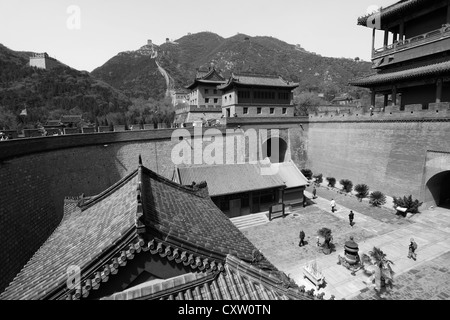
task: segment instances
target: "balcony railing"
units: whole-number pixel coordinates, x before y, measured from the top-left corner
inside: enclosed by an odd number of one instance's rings
[[[402,50],[418,46],[438,40],[444,38],[450,37],[450,24],[446,24],[439,29],[431,31],[427,33],[422,34],[409,39],[406,39],[402,41],[398,41],[394,43],[375,50],[374,50],[373,54],[373,58],[375,58]]]

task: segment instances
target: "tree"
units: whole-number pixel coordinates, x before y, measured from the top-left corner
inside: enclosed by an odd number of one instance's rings
[[[323,182],[323,176],[320,172],[320,174],[314,175],[313,178],[315,178],[315,183],[320,184]]]
[[[328,250],[328,254],[332,248],[332,246],[331,242],[333,238],[331,229],[325,227],[320,229],[319,229],[317,233],[320,236],[324,238],[324,242],[322,245],[323,248]]]
[[[394,278],[394,272],[390,266],[394,264],[391,260],[387,259],[387,255],[380,249],[375,246],[372,251],[369,251],[369,256],[363,253],[361,259],[363,263],[367,263],[376,268],[376,274],[378,274],[381,282],[383,281],[391,286],[393,285]]]
[[[394,196],[393,198],[394,208],[400,207],[407,208],[406,212],[414,213],[418,213],[419,212],[419,208],[422,204],[424,202],[419,202],[419,200],[415,199],[414,201],[412,198],[412,194],[408,196],[398,197],[398,198]]]
[[[311,170],[309,169],[301,169],[302,174],[308,179],[312,179],[313,174]]]
[[[13,130],[17,129],[17,116],[13,114],[13,113],[2,106],[0,106],[0,130],[5,129],[9,129]]]
[[[341,178],[340,183],[342,186],[342,190],[348,193],[352,191],[353,184],[352,181],[351,181],[347,179],[342,179]]]
[[[376,206],[377,207],[382,205],[386,203],[386,197],[382,192],[378,191],[375,191],[370,194],[370,198],[369,202],[372,206]]]
[[[328,186],[333,187],[334,187],[336,183],[336,179],[333,177],[327,177],[326,179],[328,182]]]
[[[355,191],[357,192],[356,197],[361,201],[363,201],[361,200],[369,195],[369,187],[365,184],[357,184],[354,188]]]
[[[322,102],[320,98],[316,93],[310,92],[304,92],[295,94],[295,89],[294,91],[294,95],[295,115],[298,116],[306,116],[310,113],[316,112],[318,110],[318,106],[320,106]]]

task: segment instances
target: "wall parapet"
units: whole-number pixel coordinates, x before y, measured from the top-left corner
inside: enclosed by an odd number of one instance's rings
[[[368,111],[362,108],[351,111],[343,112],[336,111],[336,112],[310,114],[308,118],[311,123],[318,122],[398,122],[412,121],[417,122],[450,121],[450,102],[443,102],[439,103],[430,103],[427,110],[420,104],[405,105],[404,110],[401,110],[400,105],[388,106],[380,110]]]
[[[170,140],[174,131],[181,129],[173,128],[166,129],[157,129],[115,132],[111,131],[107,132],[91,133],[51,136],[43,136],[8,140],[0,142],[0,162],[12,158],[31,154],[35,153],[51,151],[61,149],[107,144],[125,142],[152,140]],[[202,135],[208,134],[207,130],[212,129],[216,129],[220,131],[224,134],[226,133],[226,127],[211,127],[193,128],[181,128],[190,132],[192,138],[201,130]]]

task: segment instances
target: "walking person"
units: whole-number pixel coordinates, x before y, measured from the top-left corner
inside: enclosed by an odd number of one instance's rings
[[[334,199],[332,199],[330,203],[331,207],[331,210],[333,214],[334,212],[336,209],[335,210],[336,204]]]
[[[301,230],[299,236],[300,240],[299,245],[300,247],[305,245],[304,241],[305,235],[305,234],[303,230]]]
[[[354,214],[352,210],[350,210],[349,217],[350,226],[353,227],[353,224]]]
[[[316,193],[317,191],[315,186],[314,186],[312,191],[313,197],[314,200],[316,197]]]
[[[416,260],[417,255],[416,255],[415,251],[417,250],[417,244],[412,237],[410,240],[410,242],[408,256],[408,258],[413,258],[411,259]]]

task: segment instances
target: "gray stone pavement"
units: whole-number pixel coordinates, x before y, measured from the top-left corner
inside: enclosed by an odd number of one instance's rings
[[[372,218],[362,206],[366,214],[354,210],[356,225],[351,228],[348,222],[349,208],[337,203],[337,211],[331,214],[329,199],[317,197],[313,204],[304,208],[298,208],[291,210],[291,214],[284,218],[275,219],[266,225],[243,230],[244,234],[253,242],[272,263],[291,277],[300,285],[305,285],[306,289],[314,288],[313,284],[303,277],[303,268],[308,262],[315,261],[324,274],[326,285],[317,292],[324,292],[327,299],[332,295],[337,299],[369,299],[381,297],[370,295],[375,293],[371,284],[367,284],[368,276],[359,270],[353,277],[348,269],[338,264],[338,255],[343,256],[343,244],[352,235],[359,245],[360,253],[368,253],[374,246],[378,247],[386,253],[388,258],[394,262],[393,269],[396,275],[394,289],[406,288],[410,273],[428,274],[426,270],[435,270],[429,264],[444,270],[448,265],[448,260],[442,259],[450,250],[450,244],[448,240],[450,233],[450,211],[440,208],[426,209],[410,218],[400,218],[399,223],[392,208],[392,219],[380,218],[375,214]],[[336,250],[328,255],[323,254],[316,245],[316,231],[324,226],[332,229]],[[445,289],[435,289],[439,294],[421,294],[429,290],[420,282],[415,283],[418,299],[438,299],[450,294],[450,285]],[[415,239],[419,246],[417,253],[417,261],[407,258],[408,245],[411,237]],[[304,229],[308,243],[305,247],[298,247],[298,234],[300,229]],[[402,294],[393,294],[391,299],[397,299]],[[353,200],[354,205],[358,207],[359,201]],[[318,188],[318,194],[321,195],[322,188]],[[389,294],[385,294],[384,299],[389,299]],[[306,196],[312,196],[309,192],[305,191]],[[429,278],[422,276],[425,280]]]

